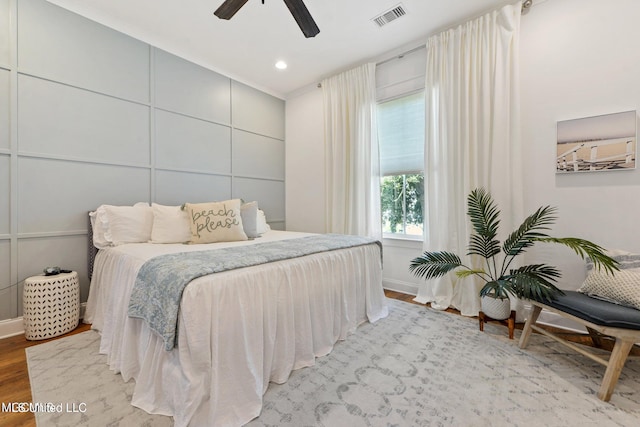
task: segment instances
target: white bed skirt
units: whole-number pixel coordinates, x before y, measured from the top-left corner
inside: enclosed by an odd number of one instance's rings
[[[105,250],[97,255],[85,320],[102,333],[100,353],[107,354],[110,368],[121,373],[125,381],[135,379],[136,384],[132,404],[150,413],[174,416],[175,426],[239,426],[258,416],[262,407],[262,397],[270,382],[284,383],[292,370],[313,365],[316,357],[327,355],[338,340],[343,340],[364,321],[373,322],[388,315],[381,280],[381,264],[379,248],[375,244],[311,255],[301,258],[219,273],[193,280],[184,291],[178,322],[178,345],[173,351],[165,352],[163,340],[148,328],[144,321],[127,317],[127,307],[132,285],[144,259],[121,250]]]

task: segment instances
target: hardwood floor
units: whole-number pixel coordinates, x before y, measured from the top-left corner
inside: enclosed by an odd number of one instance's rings
[[[0,340],[0,400],[3,404],[22,402],[32,402],[31,388],[29,380],[25,349],[29,347],[74,334],[90,330],[90,325],[80,324],[75,330],[65,335],[47,340],[33,341],[27,341],[24,335],[20,335]],[[4,412],[0,410],[0,426],[14,426],[19,427],[24,426],[35,427],[35,416],[29,412]],[[406,302],[416,304],[413,300],[414,296],[392,291],[384,291],[387,297]],[[588,345],[592,344],[590,338],[586,335],[564,332],[566,339]],[[640,355],[640,349],[636,346],[631,352],[635,355]],[[459,314],[454,308],[446,311]],[[521,329],[523,324],[517,324],[516,328]],[[505,325],[505,334],[507,329]]]
[[[24,334],[0,340],[0,402],[5,404],[23,402],[32,402],[32,398],[27,366],[25,349],[29,347],[74,334],[86,331],[90,329],[90,325],[84,324],[80,324],[76,329],[62,336],[53,338],[47,340],[31,341],[26,340]],[[29,412],[3,412],[0,408],[0,426],[35,426],[35,418],[33,414]]]

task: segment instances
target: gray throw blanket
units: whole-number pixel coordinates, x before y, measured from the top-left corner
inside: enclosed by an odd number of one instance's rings
[[[190,281],[204,275],[298,257],[316,253],[376,243],[382,250],[380,242],[366,237],[330,234],[325,234],[286,240],[260,243],[254,245],[233,247],[193,252],[186,252],[157,256],[145,262],[138,273],[132,292],[128,308],[129,317],[144,319],[152,329],[163,338],[166,350],[170,350],[175,346],[176,340],[178,313],[181,299],[184,289]]]

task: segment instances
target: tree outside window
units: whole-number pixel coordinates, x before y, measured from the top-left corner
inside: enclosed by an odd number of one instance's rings
[[[415,236],[423,236],[423,230],[424,180],[423,174],[404,174],[402,175],[386,176],[381,178],[381,191],[382,217],[383,233],[403,234]]]

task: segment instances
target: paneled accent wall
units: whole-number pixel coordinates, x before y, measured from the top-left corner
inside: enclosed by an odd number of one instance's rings
[[[234,197],[258,201],[273,228],[285,229],[284,101],[41,0],[0,0],[0,321],[22,316],[22,285],[25,278],[40,273],[45,266],[58,266],[78,271],[81,279],[81,299],[85,302],[89,288],[87,273],[87,212],[101,204],[132,204],[140,201],[173,204],[219,200]]]

